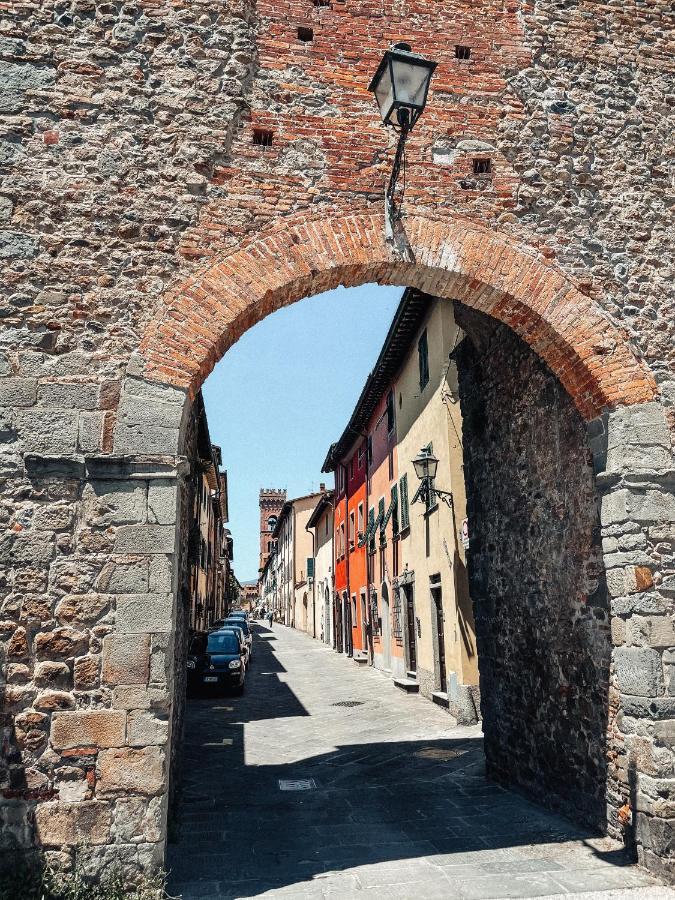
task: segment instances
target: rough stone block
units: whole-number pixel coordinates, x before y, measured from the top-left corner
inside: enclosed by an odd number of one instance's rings
[[[175,392],[179,399],[175,401],[167,402],[161,399],[132,395],[125,389],[121,397],[118,412],[119,419],[126,425],[154,426],[169,429],[179,429],[181,424],[185,397],[179,392]]]
[[[98,383],[74,383],[49,382],[38,385],[38,402],[40,406],[70,409],[94,410],[98,407],[99,389]]]
[[[60,623],[82,627],[88,627],[102,620],[110,610],[112,598],[108,595],[92,593],[79,595],[68,595],[61,599],[55,608],[55,615]]]
[[[115,538],[115,552],[133,554],[170,554],[174,552],[175,546],[175,527],[171,525],[127,525],[118,528]]]
[[[70,454],[76,451],[78,431],[78,413],[68,410],[22,410],[17,413],[17,424],[25,451],[47,455]]]
[[[629,517],[627,505],[628,491],[624,490],[618,490],[603,496],[601,500],[601,521],[603,525],[608,525],[615,524],[627,521]]]
[[[98,580],[99,589],[112,593],[125,594],[146,593],[149,589],[149,567],[147,558],[143,558],[137,561],[127,562],[121,562],[112,561],[106,564]]]
[[[112,817],[110,804],[99,800],[74,803],[56,801],[38,804],[35,810],[35,821],[38,838],[42,846],[56,846],[85,844],[92,845],[101,845],[109,842]]]
[[[148,493],[148,522],[164,525],[174,524],[176,520],[177,504],[177,485],[175,481],[158,481],[150,483]]]
[[[655,697],[662,692],[663,679],[662,675],[661,658],[658,652],[650,648],[628,647],[619,647],[614,650],[613,657],[615,672],[619,689],[624,694],[628,694],[640,697]]]
[[[170,693],[166,687],[127,685],[114,688],[113,693],[113,707],[120,709],[168,709],[171,701]]]
[[[164,751],[157,746],[141,748],[125,748],[104,750],[98,755],[97,778],[97,795],[103,797],[121,794],[138,794],[150,796],[159,794],[165,790],[166,786]]]
[[[28,407],[35,404],[37,395],[37,381],[33,378],[11,377],[0,377],[0,407]]]
[[[658,444],[664,447],[670,447],[670,436],[664,408],[659,402],[646,403],[620,407],[609,413],[607,424],[607,441],[609,449],[631,445],[646,447]]]
[[[628,472],[644,470],[659,471],[668,469],[672,463],[672,457],[669,449],[661,446],[654,446],[620,445],[608,450],[606,465],[607,470],[611,472]]]
[[[644,492],[634,492],[629,495],[627,504],[631,520],[638,522],[675,522],[675,494],[664,491],[649,490]]]
[[[126,713],[120,710],[105,709],[56,713],[52,717],[50,740],[54,749],[61,750],[84,746],[103,748],[119,747],[125,744]]]
[[[150,640],[148,634],[138,634],[128,635],[114,634],[104,639],[103,662],[103,679],[106,683],[117,685],[146,684],[149,676]]]
[[[141,594],[143,595],[122,595],[118,598],[116,616],[116,628],[119,634],[130,634],[171,631],[173,614],[173,595]]]
[[[35,668],[34,678],[35,684],[41,687],[66,687],[70,686],[71,680],[71,671],[69,666],[63,662],[55,661],[44,661],[37,664]]]
[[[72,504],[68,503],[64,504],[45,504],[36,507],[33,516],[33,525],[36,530],[55,531],[67,530],[72,526],[74,517],[74,509]]]
[[[111,481],[95,481],[86,486],[83,496],[85,507],[86,522],[97,527],[145,522],[147,514],[146,489],[144,485],[125,482]]]
[[[67,658],[82,655],[88,650],[89,640],[87,634],[71,628],[63,627],[50,632],[37,633],[35,640],[35,650],[37,658]]]
[[[164,796],[149,799],[145,798],[121,798],[116,801],[114,815],[114,829],[117,840],[127,843],[135,843],[148,841],[153,842],[161,840],[165,821],[165,808],[166,804]]]
[[[154,425],[130,425],[118,421],[113,444],[114,452],[124,454],[150,454],[177,455],[179,447],[179,429],[166,428]]]
[[[149,590],[156,593],[167,593],[173,591],[173,579],[174,575],[173,566],[173,559],[171,555],[158,555],[152,557],[150,561],[149,578]]]
[[[630,631],[630,642],[655,648],[667,648],[675,646],[675,622],[670,614],[662,616],[652,616],[648,617],[634,616],[629,619],[627,624]]]
[[[127,737],[127,745],[141,747],[155,745],[164,745],[168,742],[169,727],[168,714],[157,713],[144,710],[136,710],[128,712]]]
[[[611,609],[613,615],[622,616],[626,616],[634,614],[657,615],[668,612],[668,602],[656,593],[651,592],[649,593],[637,593],[626,596],[618,596],[611,600]]]
[[[13,564],[20,566],[27,565],[41,567],[47,567],[55,556],[54,537],[53,533],[49,532],[27,530],[21,532],[16,535],[12,544],[10,557]]]
[[[675,748],[675,719],[671,719],[654,723],[654,735],[657,741],[672,749]]]
[[[75,659],[73,668],[74,686],[76,690],[91,690],[99,685],[100,655],[87,655]]]
[[[68,710],[73,709],[75,705],[75,701],[72,693],[68,691],[50,690],[44,690],[39,693],[34,701],[34,708],[48,712],[52,712],[56,710]]]
[[[104,414],[96,412],[82,412],[79,417],[78,440],[78,447],[81,452],[86,453],[96,453],[100,451],[102,446],[102,433],[104,418]]]

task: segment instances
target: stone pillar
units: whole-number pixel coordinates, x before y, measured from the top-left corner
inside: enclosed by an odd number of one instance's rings
[[[38,424],[14,413],[16,446],[24,451],[10,481],[5,482],[5,532],[0,549],[2,562],[3,714],[3,764],[0,770],[0,846],[5,862],[19,850],[68,869],[76,859],[83,872],[96,876],[110,863],[119,863],[128,874],[156,871],[164,861],[174,685],[179,494],[188,464],[176,454],[186,403],[182,393],[129,380],[120,403],[114,453],[83,453],[65,411],[37,410]]]
[[[671,439],[663,408],[657,402],[622,408],[589,424],[589,437],[594,456],[601,503],[602,541],[608,589],[611,597],[611,627],[613,647],[610,686],[608,817],[610,833],[636,841],[639,861],[654,872],[671,878],[675,875],[675,616],[675,470]]]

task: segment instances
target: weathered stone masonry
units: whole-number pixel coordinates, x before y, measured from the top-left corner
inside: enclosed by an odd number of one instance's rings
[[[2,842],[6,850],[37,845],[63,863],[77,855],[93,870],[110,857],[146,870],[161,863],[166,832],[169,732],[174,713],[173,648],[177,639],[181,497],[189,446],[189,402],[217,360],[244,331],[273,309],[340,283],[384,282],[408,284],[479,310],[514,330],[562,384],[586,426],[599,499],[612,643],[607,686],[607,788],[610,828],[618,834],[620,807],[631,808],[642,860],[656,870],[672,870],[674,684],[672,638],[675,508],[671,435],[675,341],[667,144],[673,132],[673,13],[664,0],[647,4],[521,2],[447,3],[332,0],[332,4],[191,0],[12,2],[0,6],[0,258],[3,262],[0,344],[0,604],[4,677]],[[416,261],[403,264],[384,243],[380,209],[392,153],[366,86],[385,46],[401,36],[439,62],[429,106],[410,142],[405,225]],[[487,734],[493,764],[514,775],[501,731]],[[599,712],[578,702],[579,730],[597,733]],[[574,418],[557,387],[552,421]],[[490,157],[491,175],[474,176],[473,159]],[[256,129],[272,131],[272,147],[257,143]],[[455,57],[455,44],[471,46],[470,60]],[[546,775],[546,757],[530,755],[529,762]],[[298,40],[299,26],[313,28],[313,41]]]

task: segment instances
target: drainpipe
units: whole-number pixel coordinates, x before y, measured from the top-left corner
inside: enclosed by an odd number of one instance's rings
[[[306,532],[312,537],[312,558],[314,562],[314,575],[312,581],[312,600],[313,604],[312,613],[312,634],[313,638],[316,638],[316,555],[315,557],[316,551],[315,536],[314,529],[310,529],[307,524],[305,527]]]
[[[295,592],[296,570],[297,559],[296,554],[296,531],[297,527],[295,506],[293,505],[293,547],[292,554],[291,579],[290,586],[291,584],[292,607],[293,613],[291,619],[291,627],[295,628]]]
[[[345,629],[345,641],[347,645],[344,650],[347,651],[351,646],[351,652],[346,655],[353,657],[353,638],[351,616],[351,595],[350,572],[350,560],[348,532],[349,513],[348,470],[347,466],[343,464],[343,470],[345,482],[345,532],[347,536],[345,551],[346,574],[347,594],[347,603],[349,611],[349,619],[350,633],[347,641],[347,634]],[[343,615],[343,619],[347,618]],[[343,629],[345,624],[343,621]]]

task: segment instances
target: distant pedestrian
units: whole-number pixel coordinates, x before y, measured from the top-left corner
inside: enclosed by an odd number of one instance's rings
[[[273,614],[270,610],[267,616],[267,617],[270,629],[272,626],[273,618]]]

